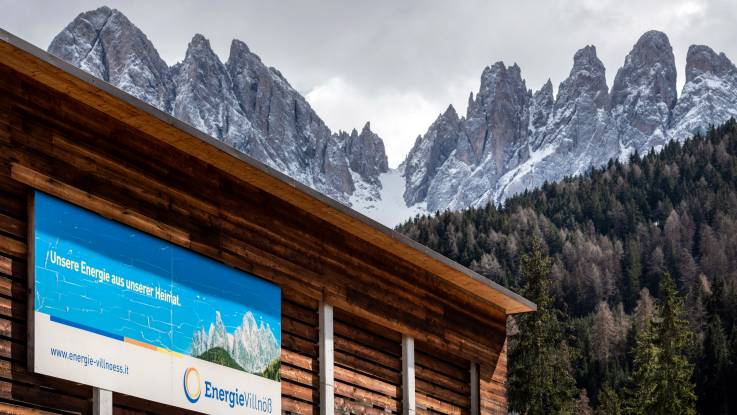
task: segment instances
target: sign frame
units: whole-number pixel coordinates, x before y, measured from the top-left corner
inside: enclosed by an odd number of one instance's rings
[[[28,281],[27,300],[27,356],[28,368],[30,372],[53,376],[54,374],[44,373],[39,366],[37,357],[39,336],[37,332],[37,325],[43,323],[36,317],[37,279],[37,251],[38,220],[37,216],[38,200],[37,195],[54,199],[67,205],[74,209],[78,209],[105,221],[131,230],[147,237],[176,248],[191,255],[213,263],[225,269],[230,269],[247,277],[253,278],[276,288],[278,293],[277,307],[281,311],[281,304],[282,300],[281,287],[269,280],[231,266],[220,261],[192,250],[169,240],[163,239],[144,230],[130,224],[122,222],[56,195],[50,194],[34,188],[29,194],[27,199],[28,217],[28,228],[27,275]],[[216,395],[208,397],[217,404],[223,404],[227,406],[213,409],[212,402],[207,401],[204,409],[203,405],[195,406],[183,406],[179,404],[143,396],[137,397],[141,399],[190,410],[198,411],[206,413],[220,413],[223,409],[241,409],[233,413],[272,414],[276,412],[281,412],[281,382],[279,373],[279,366],[281,362],[281,312],[279,311],[276,329],[278,334],[277,341],[277,374],[275,380],[270,380],[265,373],[261,375],[256,375],[242,369],[241,376],[263,377],[265,381],[276,382],[278,386],[278,393],[274,395],[268,394],[269,400],[269,411],[262,410],[260,399],[256,393],[251,393],[252,397],[245,396],[245,407],[243,403],[245,391],[239,392],[235,387],[235,406],[231,395],[229,408],[227,393],[224,400],[221,392],[219,400],[217,394],[218,388],[214,389]],[[101,385],[85,382],[72,378],[59,377],[74,382],[85,383],[93,387],[93,390],[104,390],[136,396],[127,391],[114,388],[107,388]],[[206,400],[192,399],[189,395],[187,381],[191,368],[185,371],[183,390],[187,400],[193,405]],[[200,360],[209,365],[216,365],[229,370],[236,371],[238,370],[221,363],[211,363],[201,357],[196,357],[193,352],[190,358]],[[210,389],[210,382],[206,379],[202,380],[197,372],[198,396],[200,388],[206,386]],[[249,398],[258,399],[257,406],[248,406]],[[177,278],[172,274],[170,278],[173,282]],[[178,378],[178,374],[172,375],[172,379]],[[248,305],[243,304],[248,309],[252,308]],[[233,377],[227,376],[231,381]],[[205,396],[205,392],[200,395]],[[239,407],[239,397],[241,402]],[[126,366],[126,374],[128,370]]]

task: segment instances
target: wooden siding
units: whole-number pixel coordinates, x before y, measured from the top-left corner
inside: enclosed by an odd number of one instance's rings
[[[495,365],[491,365],[487,364],[481,365],[479,378],[480,402],[480,415],[507,415],[507,398],[506,394],[507,388],[507,349],[506,342],[498,361]]]
[[[323,220],[171,146],[152,139],[148,135],[0,64],[0,413],[91,413],[91,388],[27,372],[27,268],[28,198],[33,187],[280,285],[283,291],[282,352],[282,406],[285,413],[318,414],[317,303],[322,298],[336,307],[336,408],[352,413],[401,412],[401,332],[414,336],[426,352],[417,354],[417,407],[441,413],[467,413],[469,405],[468,361],[480,361],[482,382],[485,368],[496,368],[502,352],[506,322],[504,312],[468,297],[464,291],[416,265],[389,254]],[[115,414],[171,414],[188,412],[115,393]],[[491,387],[480,390],[482,414],[485,403],[502,400],[505,374],[500,371]]]
[[[398,414],[402,413],[401,335],[373,325],[369,322],[353,317],[346,313],[337,311],[335,317],[334,325],[335,357],[335,414]]]
[[[470,361],[455,357],[426,344],[418,343],[415,347],[416,392],[417,412],[424,414],[445,414],[464,415],[470,413],[471,402],[470,375]]]
[[[282,349],[280,370],[282,393],[282,412],[289,413],[315,415],[319,413],[319,376],[318,353],[318,326],[317,301],[310,299],[290,290],[284,290],[282,294]]]

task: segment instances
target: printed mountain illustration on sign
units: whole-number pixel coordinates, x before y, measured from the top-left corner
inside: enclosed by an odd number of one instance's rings
[[[215,320],[207,329],[203,326],[192,335],[192,356],[228,367],[244,371],[275,380],[279,380],[278,372],[280,352],[280,348],[272,329],[269,324],[258,323],[250,311],[244,314],[241,325],[236,328],[233,332],[229,334],[219,311],[215,313]]]

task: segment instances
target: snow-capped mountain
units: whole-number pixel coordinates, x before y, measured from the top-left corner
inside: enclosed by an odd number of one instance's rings
[[[706,46],[690,46],[686,61],[686,80],[681,95],[677,96],[675,59],[667,35],[656,31],[646,32],[636,43],[617,72],[610,90],[594,45],[576,51],[569,76],[560,83],[555,97],[551,80],[534,92],[526,85],[520,66],[498,62],[482,70],[479,92],[470,95],[464,117],[450,105],[417,141],[398,169],[389,169],[383,141],[366,125],[359,131],[332,133],[301,94],[295,90],[278,70],[266,66],[242,41],[233,40],[228,60],[223,64],[203,35],[194,35],[183,61],[169,67],[161,58],[149,39],[119,11],[104,7],[81,14],[53,39],[48,51],[301,182],[391,227],[415,214],[501,202],[515,194],[605,164],[612,158],[626,160],[635,151],[641,153],[660,148],[670,139],[684,140],[693,134],[737,116],[737,67],[723,54],[718,54]]]
[[[242,324],[232,333],[228,333],[219,311],[215,314],[215,322],[210,324],[209,328],[202,327],[193,334],[192,343],[192,356],[199,356],[211,349],[218,347],[224,349],[240,367],[251,373],[261,373],[272,361],[280,356],[280,349],[271,327],[263,322],[259,325],[250,311],[243,315]]]
[[[684,140],[693,134],[737,116],[737,70],[724,54],[717,54],[706,46],[690,46],[686,64],[686,81],[680,99],[676,90],[676,68],[672,48],[666,35],[657,31],[650,31],[641,36],[617,73],[611,90],[607,87],[604,64],[597,58],[595,46],[587,46],[575,53],[570,74],[560,85],[555,100],[550,80],[535,93],[527,88],[517,65],[508,66],[499,61],[482,72],[480,91],[470,97],[466,117],[459,117],[452,107],[441,114],[424,135],[419,136],[403,164],[405,181],[404,199],[408,205],[425,204],[428,211],[463,208],[493,202],[498,203],[515,194],[570,175],[576,175],[615,159],[626,160],[634,152],[645,153],[651,149],[659,150],[669,139]]]
[[[701,45],[694,45],[689,48],[686,63],[686,82],[673,112],[669,138],[682,141],[690,136],[693,131],[699,131],[704,125],[718,124],[732,117],[737,117],[737,68],[723,53],[717,54],[709,47]]]
[[[224,64],[213,51],[208,40],[200,34],[195,35],[190,43],[183,61],[170,67],[163,61],[149,39],[119,11],[105,7],[78,15],[51,43],[49,52],[178,118],[268,165],[341,202],[348,204],[356,188],[355,178],[361,177],[361,186],[370,188],[368,195],[379,194],[381,184],[377,176],[387,171],[387,160],[382,140],[366,126],[359,135],[333,134],[298,91],[293,88],[278,70],[267,66],[242,41],[232,41],[229,59]]]

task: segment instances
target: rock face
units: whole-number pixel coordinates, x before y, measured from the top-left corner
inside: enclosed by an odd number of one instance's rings
[[[383,141],[367,126],[354,138],[333,134],[302,96],[291,86],[278,70],[268,67],[242,41],[234,40],[226,63],[222,63],[203,36],[195,35],[190,43],[184,60],[171,67],[167,66],[146,36],[116,9],[102,8],[81,14],[53,39],[49,48],[50,52],[144,101],[186,122],[194,127],[337,200],[347,204],[357,185],[354,180],[360,177],[369,194],[379,194],[381,184],[377,176],[388,170]]]
[[[707,46],[699,45],[692,45],[688,51],[686,65],[686,80],[679,100],[674,107],[669,138],[683,141],[695,132],[702,132],[707,125],[716,125],[732,117],[737,117],[737,68],[723,53],[717,54]]]
[[[169,69],[147,37],[120,12],[103,7],[96,10],[82,13],[54,38],[49,47],[49,52],[122,89],[134,96],[147,102],[163,111],[170,112],[174,99],[174,87]]]
[[[706,46],[691,46],[687,58],[686,83],[679,99],[676,90],[676,69],[672,48],[665,33],[650,31],[641,36],[617,73],[611,91],[607,86],[604,66],[597,56],[595,47],[587,46],[575,53],[570,74],[560,85],[555,100],[550,81],[534,94],[527,89],[517,66],[507,67],[501,62],[487,68],[482,72],[480,89],[475,99],[471,96],[466,117],[459,118],[451,108],[439,116],[426,133],[418,138],[403,164],[406,184],[404,198],[408,206],[426,202],[428,211],[463,208],[493,202],[502,203],[508,196],[603,165],[613,158],[625,161],[636,151],[642,154],[652,149],[658,150],[670,139],[682,140],[737,115],[737,69],[723,53],[718,55]]]
[[[359,174],[364,181],[368,183],[378,184],[378,179],[379,175],[388,171],[388,160],[386,155],[383,141],[378,135],[371,131],[369,122],[367,122],[359,135],[355,129],[348,135],[342,132],[341,139],[345,144],[345,151],[348,157],[349,166],[351,170]]]
[[[52,40],[48,51],[270,166],[331,197],[375,217],[379,210],[393,209],[401,215],[503,202],[508,196],[603,165],[611,159],[627,160],[632,153],[659,149],[669,140],[682,140],[737,115],[737,67],[723,54],[718,54],[706,46],[691,46],[687,54],[685,83],[680,98],[676,90],[676,69],[672,48],[665,33],[650,31],[640,37],[616,74],[611,90],[607,85],[604,67],[592,45],[576,51],[569,76],[560,84],[555,98],[550,80],[537,91],[528,89],[519,67],[498,62],[484,69],[478,92],[470,95],[465,117],[450,105],[416,142],[399,169],[389,170],[383,141],[366,124],[361,131],[333,133],[279,71],[266,65],[242,41],[233,40],[228,60],[223,64],[202,35],[194,35],[183,61],[169,68],[145,35],[118,11],[104,7],[80,15]],[[396,217],[385,223],[393,226],[406,217]]]
[[[483,70],[481,88],[475,98],[471,94],[466,117],[459,118],[452,105],[436,120],[425,135],[417,140],[404,163],[406,181],[405,200],[409,206],[426,201],[429,210],[461,208],[470,205],[475,198],[492,188],[502,174],[511,167],[517,165],[521,157],[525,157],[526,147],[529,138],[530,108],[533,97],[521,76],[520,68],[516,65],[508,67],[499,62]]]
[[[646,33],[640,38],[626,58],[623,67],[617,72],[611,92],[612,115],[615,121],[614,128],[618,128],[618,140],[623,149],[620,157],[625,157],[634,150],[641,152],[646,151],[653,147],[660,147],[665,144],[671,111],[675,105],[677,100],[675,59],[668,38],[661,32],[651,31]]]

